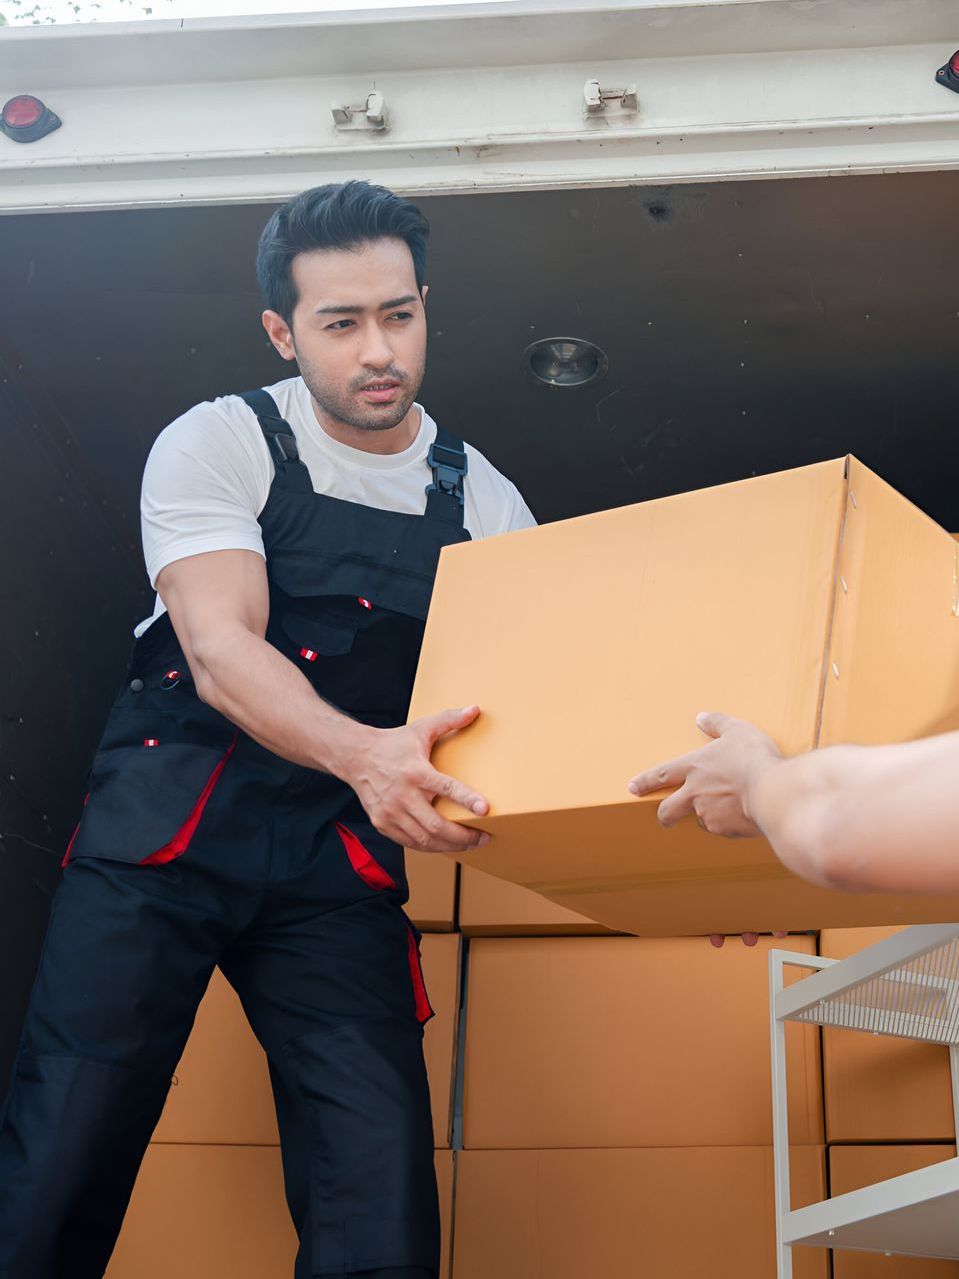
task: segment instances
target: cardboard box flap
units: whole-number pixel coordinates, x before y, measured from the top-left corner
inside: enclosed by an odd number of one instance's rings
[[[955,539],[855,459],[851,459],[849,489],[836,577],[835,608],[819,744],[851,743],[876,744],[907,740],[959,728],[959,549]]]

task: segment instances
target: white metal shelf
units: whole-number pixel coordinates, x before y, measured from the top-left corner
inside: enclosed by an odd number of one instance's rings
[[[918,926],[896,934],[839,963],[835,963],[779,994],[775,1012],[779,1018],[950,1045],[959,1043],[959,924]]]
[[[792,1021],[947,1045],[950,1052],[954,1112],[959,1132],[959,928],[958,924],[913,926],[842,961],[775,950],[770,955],[774,1144],[778,1271],[779,1279],[792,1279],[792,1247],[803,1245],[959,1260],[959,1157],[797,1210],[791,1210],[785,1047],[785,1024]],[[786,989],[783,969],[788,965],[818,970]]]
[[[953,1158],[790,1213],[782,1239],[786,1246],[801,1245],[871,1251],[935,1258],[959,1258],[959,1158]]]

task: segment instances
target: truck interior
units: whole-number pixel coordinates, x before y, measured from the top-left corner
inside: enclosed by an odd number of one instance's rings
[[[959,312],[955,266],[959,173],[946,171],[428,197],[419,200],[431,223],[428,374],[420,399],[436,419],[474,444],[518,484],[540,521],[552,521],[854,453],[948,530],[959,530]],[[153,609],[139,547],[138,483],[151,443],[167,423],[196,402],[279,380],[295,371],[275,355],[261,328],[253,265],[257,235],[273,206],[241,205],[7,216],[0,237],[0,387],[4,538],[0,729],[6,766],[0,779],[0,962],[6,994],[0,1005],[0,1074],[8,1072],[65,844],[79,813],[89,761],[130,652],[132,626]],[[524,355],[531,342],[556,337],[584,338],[609,359],[605,376],[586,385],[558,387],[536,379]]]

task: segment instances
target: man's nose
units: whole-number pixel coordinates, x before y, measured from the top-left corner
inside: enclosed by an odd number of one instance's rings
[[[379,371],[386,369],[391,364],[393,357],[393,352],[387,336],[378,326],[373,326],[364,333],[364,340],[361,348],[360,357],[362,363],[365,367]]]

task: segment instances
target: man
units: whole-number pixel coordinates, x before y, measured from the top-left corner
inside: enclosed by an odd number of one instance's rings
[[[696,722],[713,741],[692,753],[646,770],[628,784],[637,797],[678,787],[659,807],[659,819],[666,828],[694,813],[706,831],[732,838],[765,835],[781,860],[793,872],[823,886],[850,891],[898,893],[959,893],[959,733],[953,732],[905,744],[872,747],[834,746],[785,760],[772,740],[755,726],[723,714],[703,714]]]
[[[0,1276],[4,1279],[95,1279],[106,1267],[140,1163],[212,969],[218,964],[235,988],[268,1056],[280,1131],[287,1198],[300,1240],[295,1279],[331,1274],[426,1279],[438,1270],[438,1218],[421,1025],[432,1015],[419,966],[418,935],[406,918],[403,844],[428,851],[468,851],[488,837],[441,818],[432,803],[442,793],[478,816],[489,810],[484,798],[429,763],[434,741],[473,722],[476,706],[405,724],[438,555],[444,545],[530,526],[533,518],[516,490],[477,452],[436,426],[415,400],[424,374],[427,223],[416,207],[381,188],[355,182],[306,191],[273,214],[261,237],[256,267],[266,306],[262,323],[281,357],[298,362],[300,375],[269,388],[196,406],[162,432],[146,465],[142,502],[145,559],[158,595],[153,617],[140,626],[129,676],[114,706],[93,767],[89,799],[65,859],[0,1131]]]

